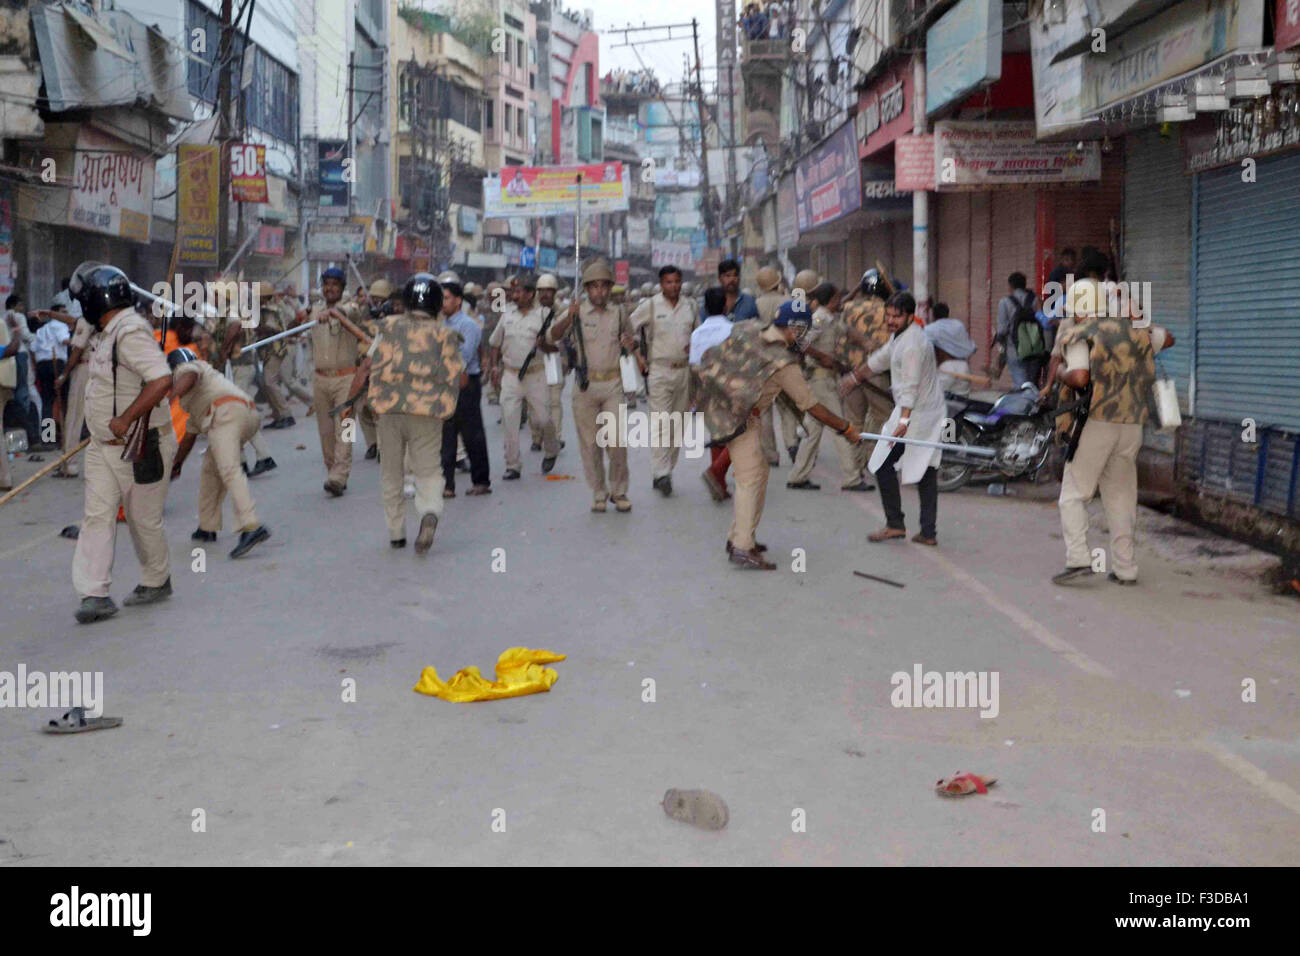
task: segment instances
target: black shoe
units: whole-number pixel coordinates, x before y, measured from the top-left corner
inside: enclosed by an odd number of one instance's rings
[[[1118,576],[1114,571],[1108,573],[1107,577],[1108,581],[1124,586],[1134,586],[1138,583],[1136,578],[1132,579],[1126,579],[1118,577]]]
[[[124,601],[124,606],[135,606],[155,603],[171,596],[172,592],[170,577],[162,585],[155,587],[149,587],[142,585],[137,585],[133,592]]]
[[[541,450],[542,446],[540,442],[533,442],[530,447],[530,451],[536,452]]]
[[[841,486],[841,491],[850,492],[869,492],[875,490],[875,485],[863,479],[854,484]]]
[[[559,443],[559,447],[562,451],[566,446],[566,442],[560,439]]]
[[[790,489],[805,490],[820,490],[820,485],[808,480],[796,482],[787,482],[786,487]]]
[[[469,473],[471,469],[467,459],[459,459],[456,464],[456,470],[465,473]]]
[[[335,481],[330,480],[325,482],[323,486],[324,490],[333,497],[337,497],[343,495],[347,487]]]
[[[378,451],[377,444],[371,444],[368,448],[364,456],[366,460],[373,460],[378,458]]]
[[[256,545],[270,537],[270,531],[264,526],[260,526],[255,529],[241,532],[237,546],[231,551],[229,557],[233,559],[241,557]]]
[[[390,540],[390,547],[394,549],[402,549],[406,547],[407,541],[405,537],[399,538],[401,539]]]
[[[1091,575],[1093,573],[1090,565],[1072,567],[1068,566],[1062,571],[1052,576],[1052,583],[1060,585],[1067,584],[1078,578]]]
[[[438,517],[432,513],[426,513],[422,518],[418,534],[414,546],[415,554],[424,554],[428,552],[432,545],[438,522]]]
[[[291,415],[274,421],[269,425],[264,427],[275,429],[283,429],[291,427],[295,425],[297,420]]]
[[[657,490],[665,497],[671,496],[672,492],[671,476],[661,476],[652,480],[652,487]]]
[[[218,538],[217,532],[213,531],[207,531],[198,527],[191,535],[191,540],[209,542],[215,542]]]
[[[250,472],[248,467],[246,463],[241,461],[241,468],[245,476],[249,476]]]
[[[271,470],[275,469],[277,465],[273,458],[267,457],[267,458],[258,460],[255,464],[254,468],[249,473],[249,477],[255,477]]]
[[[76,620],[80,623],[91,623],[108,618],[117,613],[118,609],[110,597],[84,597],[75,614]]]
[[[505,472],[503,476],[503,480],[516,480],[520,478],[520,472],[511,468]]]
[[[756,542],[755,546],[753,550],[758,553],[762,553],[767,551],[768,547],[764,544]],[[734,546],[730,540],[728,539],[726,543],[726,553],[729,557],[734,551]]]
[[[798,446],[796,445],[794,446],[787,446],[787,450],[789,454],[792,464],[794,463],[797,457],[798,451]]]
[[[556,457],[553,456],[543,458],[542,466],[542,470],[545,474],[551,472],[556,461]]]

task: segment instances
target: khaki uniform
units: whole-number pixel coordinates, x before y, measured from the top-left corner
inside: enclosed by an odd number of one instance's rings
[[[94,339],[98,331],[93,324],[83,318],[78,318],[69,344],[69,356],[74,348],[83,349],[81,360],[69,375],[67,408],[65,413],[63,453],[67,454],[80,443],[85,417],[85,390],[88,377],[89,361]],[[76,457],[68,460],[62,468],[62,474],[74,477],[80,473]]]
[[[1136,457],[1141,447],[1143,426],[1150,416],[1149,403],[1155,379],[1154,355],[1166,342],[1163,328],[1135,329],[1128,320],[1114,318],[1080,319],[1060,337],[1068,369],[1089,368],[1092,394],[1088,417],[1072,460],[1065,467],[1058,504],[1067,551],[1067,567],[1085,567],[1093,563],[1086,539],[1089,526],[1087,504],[1099,490],[1111,534],[1111,570],[1119,579],[1134,580],[1138,577],[1133,538],[1137,515],[1137,480]]]
[[[634,333],[645,327],[647,335],[649,371],[647,389],[651,419],[651,443],[652,479],[670,475],[676,464],[680,453],[680,443],[674,445],[670,428],[665,429],[669,434],[661,434],[661,425],[672,420],[655,417],[655,413],[675,413],[679,417],[687,413],[690,406],[690,372],[687,361],[691,334],[696,325],[697,315],[687,297],[680,297],[674,307],[660,292],[642,302],[631,315],[630,323]]]
[[[382,498],[390,540],[404,539],[406,506],[403,494],[404,464],[414,475],[415,492],[414,502],[418,515],[442,516],[444,479],[440,462],[443,422],[455,412],[459,390],[458,381],[466,366],[460,352],[460,335],[426,312],[412,311],[390,317],[382,323],[370,351],[372,361],[367,400],[378,416]]]
[[[885,317],[884,301],[874,296],[857,299],[844,310],[843,319],[847,328],[854,330],[868,341],[869,347],[865,349],[845,339],[843,348],[839,355],[849,368],[856,368],[865,363],[868,356],[884,346],[889,340],[890,336]],[[868,376],[865,381],[881,391],[869,389],[864,386],[853,389],[842,401],[843,416],[859,430],[877,433],[892,413],[894,405],[890,396],[890,377],[887,372]],[[855,449],[860,472],[864,471],[876,444],[872,441],[860,443]]]
[[[817,404],[795,357],[788,351],[781,331],[774,326],[759,330],[759,322],[737,322],[729,338],[708,351],[700,367],[700,401],[713,442],[726,440],[736,484],[730,542],[736,549],[753,550],[755,543],[755,533],[762,516],[770,467],[761,447],[761,414],[773,403],[779,393],[784,392],[802,413]]]
[[[290,410],[280,380],[281,367],[288,350],[288,340],[283,339],[257,350],[262,363],[262,390],[270,406],[273,419],[277,421],[289,416]],[[256,331],[256,339],[265,339],[284,331],[286,327],[284,311],[278,303],[264,302],[261,307],[259,325]]]
[[[519,437],[523,404],[527,401],[529,420],[541,429],[544,457],[558,457],[559,450],[558,435],[550,413],[551,394],[546,382],[541,349],[535,355],[523,380],[519,379],[518,372],[534,345],[547,313],[546,309],[535,306],[526,313],[514,308],[505,311],[489,340],[489,346],[500,349],[503,369],[499,395],[501,408],[506,470],[522,471]]]
[[[328,308],[323,301],[313,305],[309,318],[319,321],[310,331],[315,367],[313,379],[313,399],[323,459],[327,472],[327,479],[346,487],[352,461],[353,443],[343,440],[344,421],[331,418],[329,410],[347,400],[353,375],[359,363],[362,350],[361,342],[335,319],[327,316]],[[360,314],[354,303],[341,301],[336,306],[354,323],[360,322]],[[364,398],[354,406],[354,414],[359,416]]]
[[[775,422],[778,415],[781,421],[781,439],[786,447],[797,447],[800,441],[798,428],[800,421],[788,404],[783,402],[775,402],[762,413],[760,427],[761,445],[766,459],[773,464],[779,463],[780,459],[775,430]],[[760,323],[769,324],[775,317],[780,306],[788,297],[776,291],[761,294],[756,300]]]
[[[612,304],[598,310],[588,301],[582,301],[577,318],[567,331],[566,338],[576,342],[575,322],[581,322],[589,384],[586,392],[576,387],[572,394],[571,407],[577,431],[585,477],[596,503],[626,496],[629,478],[626,447],[617,442],[606,449],[597,444],[598,418],[601,412],[608,412],[617,418],[620,405],[626,404],[620,372],[620,336],[632,330],[621,308]],[[609,458],[608,477],[603,459],[607,450]]]
[[[141,568],[141,584],[147,587],[161,587],[170,577],[168,548],[163,528],[163,512],[177,445],[166,399],[149,411],[147,426],[158,431],[164,473],[159,481],[142,486],[135,482],[132,462],[122,460],[123,443],[109,429],[110,419],[126,410],[139,395],[145,383],[170,376],[170,370],[148,319],[131,309],[119,312],[107,325],[90,357],[85,399],[85,416],[91,439],[85,458],[85,511],[72,567],[73,584],[81,596],[104,597],[109,596],[119,504],[124,506],[126,520]],[[115,344],[117,363],[115,391],[112,360]]]
[[[187,433],[207,436],[208,445],[200,475],[198,528],[202,530],[216,532],[222,528],[222,507],[225,496],[229,494],[234,512],[236,527],[242,531],[253,530],[260,526],[246,476],[242,469],[242,447],[260,427],[260,417],[250,397],[203,360],[177,366],[172,375],[175,382],[190,372],[197,376],[195,384],[178,401],[188,416]]]
[[[303,388],[295,378],[296,370],[291,351],[298,348],[302,337],[291,337],[264,348],[270,354],[263,356],[263,387],[278,419],[291,414],[284,390],[309,405],[313,402],[311,393]],[[288,302],[280,302],[272,306],[278,315],[278,331],[286,331],[297,310]],[[282,403],[283,411],[276,405],[277,401]]]
[[[815,313],[811,346],[832,356],[840,355],[844,349],[847,333],[845,322],[822,308]],[[803,424],[807,433],[800,444],[794,467],[788,478],[789,482],[800,482],[808,480],[816,464],[824,427],[820,421],[806,415]],[[838,372],[810,362],[810,369],[807,380],[811,391],[819,403],[840,417],[847,417],[837,388],[839,377]],[[863,464],[858,449],[843,436],[834,435],[841,468],[841,486],[853,485],[860,481]]]
[[[238,334],[239,344],[230,360],[231,368],[231,380],[239,391],[255,399],[258,391],[257,376],[257,350],[244,350],[246,346],[251,344],[257,339],[257,329],[241,328]],[[247,442],[252,445],[256,461],[271,457],[270,449],[259,428]],[[236,316],[223,319],[214,336],[218,349],[223,344],[230,323],[240,321]]]

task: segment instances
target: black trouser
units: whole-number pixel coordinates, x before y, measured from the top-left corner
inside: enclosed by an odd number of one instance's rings
[[[65,381],[61,389],[56,389],[55,382],[58,375],[62,373],[65,363],[62,359],[39,360],[36,364],[37,377],[37,387],[42,403],[42,418],[47,419],[53,419],[56,393],[62,406],[66,407],[69,382]]]
[[[455,480],[458,437],[463,438],[470,464],[471,478],[473,485],[490,486],[489,465],[487,443],[481,411],[481,376],[477,374],[468,375],[468,384],[460,390],[456,409],[452,417],[444,422],[442,436],[441,461],[446,489],[454,489]]]
[[[899,530],[905,530],[905,519],[902,507],[898,473],[894,467],[903,454],[907,446],[900,443],[895,445],[875,476],[879,488],[888,528]],[[937,469],[929,466],[918,484],[921,510],[921,535],[928,538],[936,538],[937,504]]]

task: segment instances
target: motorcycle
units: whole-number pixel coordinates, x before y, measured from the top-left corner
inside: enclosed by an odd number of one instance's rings
[[[992,404],[949,394],[949,412],[956,426],[956,434],[950,439],[957,443],[994,449],[996,456],[990,459],[967,459],[945,455],[937,473],[938,491],[955,491],[975,478],[1027,478],[1034,482],[1051,458],[1056,442],[1056,418],[1062,411],[1040,400],[1036,387],[1026,383],[1021,388],[1004,395]]]

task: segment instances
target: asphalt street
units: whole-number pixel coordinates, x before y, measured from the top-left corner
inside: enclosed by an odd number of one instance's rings
[[[527,449],[523,479],[504,483],[498,408],[486,405],[494,494],[449,500],[431,554],[389,549],[375,462],[356,459],[347,496],[328,499],[314,423],[295,402],[296,428],[266,433],[280,468],[252,482],[258,509],[274,536],[239,562],[225,556],[236,540],[228,525],[200,573],[191,569],[201,446],[170,493],[167,515],[175,597],[87,627],[73,621],[72,548],[57,530],[80,519],[82,482],[49,478],[0,511],[1,671],[103,671],[106,714],[125,718],[121,728],[66,737],[39,733],[52,709],[0,709],[0,864],[543,864],[1294,865],[1300,862],[1300,606],[1213,562],[1175,562],[1140,542],[1141,586],[1121,589],[1098,579],[1065,590],[1047,580],[1064,562],[1054,498],[1018,485],[1016,497],[989,497],[980,486],[940,497],[939,548],[864,540],[882,521],[878,495],[838,493],[834,448],[823,445],[817,493],[786,490],[787,461],[773,473],[760,535],[780,569],[767,573],[735,569],[723,555],[731,507],[712,503],[698,474],[707,459],[679,462],[672,499],[651,491],[647,450],[632,451],[632,513],[591,514],[566,393],[566,448],[550,481]],[[423,667],[433,664],[444,678],[470,664],[490,675],[498,653],[518,644],[567,654],[551,692],[512,700],[457,705],[412,692]],[[998,716],[970,707],[893,707],[891,674],[924,670],[998,673]],[[668,820],[658,803],[668,788],[711,788],[729,803],[729,826],[711,833]],[[998,777],[988,794],[944,800],[932,787],[959,769]],[[113,596],[119,603],[139,579],[126,529],[118,537]],[[903,582],[903,589],[853,576],[854,569]],[[907,488],[903,504],[914,521],[917,496]],[[1258,699],[1243,702],[1243,680],[1253,681]],[[345,679],[355,679],[355,702],[344,701]],[[38,467],[19,460],[16,479]]]

